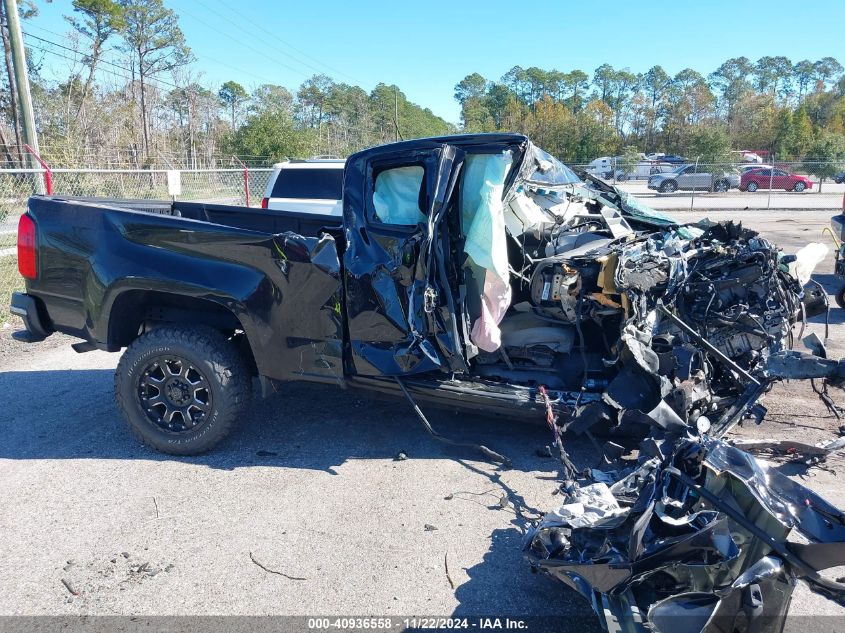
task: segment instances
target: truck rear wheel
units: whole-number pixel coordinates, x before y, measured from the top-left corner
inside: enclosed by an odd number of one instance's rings
[[[232,343],[218,331],[203,326],[166,326],[147,332],[134,341],[123,354],[115,374],[115,392],[118,405],[130,429],[139,440],[161,452],[176,455],[193,455],[209,451],[228,434],[238,419],[245,413],[251,393],[251,380],[245,363]]]

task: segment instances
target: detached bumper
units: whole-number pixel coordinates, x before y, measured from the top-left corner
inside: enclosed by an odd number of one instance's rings
[[[38,299],[24,293],[14,292],[11,299],[10,312],[23,320],[26,330],[17,332],[13,335],[15,338],[29,342],[37,342],[43,340],[53,332],[46,326],[39,308]]]

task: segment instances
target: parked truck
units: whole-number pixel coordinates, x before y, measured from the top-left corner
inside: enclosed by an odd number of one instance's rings
[[[395,395],[448,408],[544,419],[560,431],[598,427],[621,435],[643,427],[656,415],[661,424],[725,430],[751,412],[764,387],[777,377],[766,360],[783,349],[787,333],[799,316],[814,313],[798,276],[789,272],[792,260],[756,234],[733,224],[682,225],[647,208],[625,192],[585,175],[586,181],[519,134],[489,134],[420,139],[368,149],[349,157],[344,167],[341,217],[195,203],[31,197],[19,228],[19,264],[27,290],[13,295],[11,311],[24,319],[22,337],[34,343],[58,331],[77,337],[76,350],[124,351],[115,374],[115,394],[120,411],[137,438],[163,452],[185,455],[208,451],[245,417],[255,381],[265,395],[285,381],[310,381]]]

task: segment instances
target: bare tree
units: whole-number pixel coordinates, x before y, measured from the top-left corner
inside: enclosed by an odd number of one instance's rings
[[[150,136],[147,97],[149,79],[156,77],[160,74],[190,63],[193,59],[190,49],[186,44],[184,35],[178,25],[178,17],[174,11],[163,6],[162,0],[118,0],[124,9],[125,29],[123,35],[127,50],[132,53],[137,64],[140,92],[141,117],[145,157],[150,158]]]
[[[112,0],[74,0],[73,4],[74,10],[80,16],[65,16],[66,20],[84,37],[90,40],[91,52],[85,56],[85,61],[88,67],[88,74],[82,89],[77,116],[83,111],[85,103],[92,86],[105,42],[111,37],[121,32],[125,26],[124,11],[122,6]]]

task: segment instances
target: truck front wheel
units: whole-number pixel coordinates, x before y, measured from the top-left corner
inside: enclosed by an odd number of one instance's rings
[[[139,440],[161,452],[176,455],[194,455],[208,451],[225,437],[239,418],[245,413],[251,393],[251,381],[245,362],[231,342],[218,331],[202,326],[165,326],[147,332],[134,341],[123,354],[115,374],[115,392],[118,405],[130,429]]]

